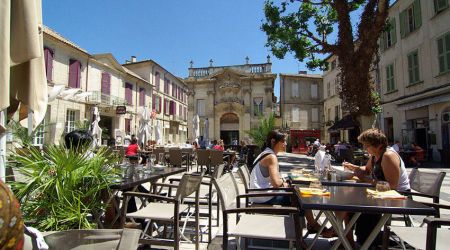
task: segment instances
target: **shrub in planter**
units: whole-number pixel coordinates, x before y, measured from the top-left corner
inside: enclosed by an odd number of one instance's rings
[[[21,203],[24,218],[27,224],[37,228],[42,231],[55,231],[73,229],[89,229],[97,227],[91,219],[93,213],[106,208],[106,205],[101,198],[110,194],[109,186],[117,176],[114,167],[117,163],[117,158],[106,148],[101,148],[94,154],[86,147],[77,151],[69,150],[63,146],[51,145],[42,153],[37,149],[31,147],[29,155],[15,155],[11,157],[18,163],[18,171],[23,175],[25,180],[21,182],[17,181],[12,183],[12,189]]]

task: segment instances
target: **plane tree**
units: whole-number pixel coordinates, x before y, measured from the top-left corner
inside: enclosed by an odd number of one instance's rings
[[[305,61],[309,69],[326,68],[326,57],[321,55],[337,55],[338,61],[340,88],[339,94],[343,102],[343,108],[353,115],[368,115],[379,112],[379,98],[375,91],[373,81],[370,74],[372,64],[378,49],[377,41],[385,26],[388,14],[389,0],[291,0],[275,1],[267,0],[264,5],[265,17],[261,28],[267,35],[267,45],[276,57],[282,59],[287,53],[291,53],[300,61]]]

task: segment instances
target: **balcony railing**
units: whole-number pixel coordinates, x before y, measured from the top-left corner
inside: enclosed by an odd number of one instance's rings
[[[194,68],[190,68],[189,71],[189,77],[199,78],[208,76],[213,74],[226,68],[229,68],[237,70],[243,72],[253,74],[271,73],[271,63],[265,63],[263,64],[250,64],[240,65],[226,66],[212,67]]]
[[[92,103],[105,105],[110,106],[114,106],[129,105],[127,101],[123,98],[122,98],[115,96],[105,94],[100,91],[92,91],[92,95],[90,95],[87,99],[88,102]]]

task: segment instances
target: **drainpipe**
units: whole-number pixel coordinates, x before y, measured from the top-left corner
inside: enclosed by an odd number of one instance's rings
[[[86,72],[86,91],[88,91],[88,86],[89,72],[89,68],[90,56],[87,57]],[[87,117],[87,113],[85,110],[85,119],[88,119],[89,123],[90,121],[91,120],[87,118],[89,118],[91,117]],[[90,112],[90,105],[88,105],[89,109]]]

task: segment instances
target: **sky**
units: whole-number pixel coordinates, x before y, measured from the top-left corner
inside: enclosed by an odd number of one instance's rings
[[[211,58],[214,66],[245,64],[245,57],[250,57],[250,63],[265,63],[269,54],[271,57],[273,73],[296,73],[300,70],[307,70],[306,66],[289,54],[283,60],[276,59],[265,45],[267,36],[260,28],[264,18],[263,8],[264,0],[130,0],[126,1],[112,0],[43,0],[43,18],[44,24],[89,52],[90,54],[105,53],[112,53],[117,60],[122,64],[132,56],[136,56],[138,61],[152,59],[174,75],[184,78],[188,76],[189,61],[194,61],[194,67],[207,67]],[[274,89],[275,95],[279,98],[279,79],[277,78]],[[322,73],[310,71],[309,73]]]

